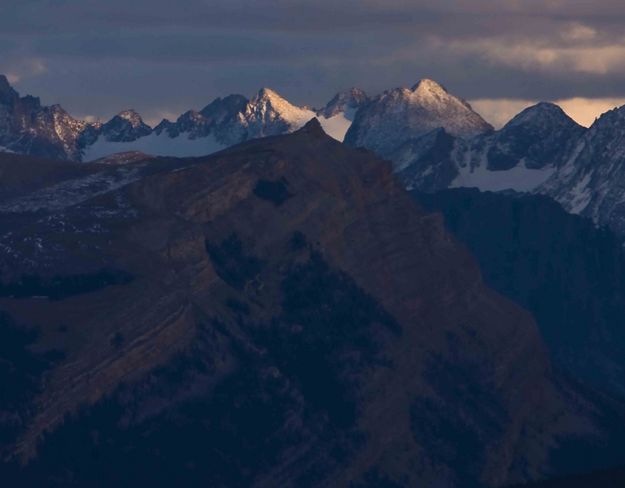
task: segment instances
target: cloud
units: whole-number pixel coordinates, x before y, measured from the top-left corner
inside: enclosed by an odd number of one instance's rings
[[[47,72],[47,68],[45,62],[39,58],[26,58],[22,59],[7,59],[0,61],[0,70],[6,75],[9,82],[13,84],[19,83],[22,79],[39,76]]]
[[[614,73],[625,73],[625,39],[617,39],[617,43],[597,46],[582,46],[562,47],[544,40],[505,40],[494,38],[457,41],[447,43],[439,41],[440,46],[447,46],[451,52],[459,53],[468,56],[479,57],[494,65],[503,65],[518,68],[527,71],[541,72],[568,73],[585,73],[603,75]]]
[[[580,23],[572,23],[563,30],[561,34],[563,39],[569,41],[586,41],[594,39],[597,37],[597,30],[593,28]]]
[[[40,95],[46,103],[61,103],[72,112],[93,114],[105,118],[127,106],[133,106],[154,121],[162,111],[174,115],[190,108],[201,108],[213,98],[237,91],[249,96],[261,86],[270,85],[298,103],[322,105],[338,90],[357,85],[374,94],[394,86],[411,85],[422,77],[433,77],[462,97],[477,100],[625,99],[625,4],[620,0],[585,1],[579,0],[311,0],[184,0],[183,5],[169,0],[4,0],[0,21],[0,72],[9,73],[22,92]],[[502,105],[490,116],[497,120],[504,118]],[[38,61],[41,69],[33,69],[32,59]]]

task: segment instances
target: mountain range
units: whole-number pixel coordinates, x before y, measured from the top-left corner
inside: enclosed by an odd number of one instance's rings
[[[39,99],[31,96],[21,97],[9,84],[5,76],[0,75],[0,145],[3,150],[43,158],[76,161],[93,161],[119,152],[138,151],[157,156],[203,156],[250,139],[292,132],[300,128],[312,118],[318,117],[327,133],[342,141],[358,108],[369,100],[363,91],[354,88],[336,95],[323,109],[317,110],[295,106],[271,89],[263,88],[250,100],[241,95],[231,95],[224,98],[218,98],[199,111],[191,110],[184,113],[174,122],[164,120],[152,129],[135,110],[124,110],[105,123],[91,123],[73,118],[57,104],[51,107],[42,106]]]
[[[21,97],[0,75],[0,145],[7,151],[44,158],[83,161],[103,160],[117,153],[141,153],[157,156],[203,156],[251,139],[294,132],[315,116],[329,135],[354,147],[364,147],[393,162],[394,170],[407,188],[430,192],[456,187],[475,187],[485,191],[513,191],[544,194],[558,201],[567,211],[590,218],[598,225],[606,225],[625,236],[625,198],[623,166],[625,155],[625,107],[603,114],[589,130],[576,123],[554,104],[540,103],[521,112],[500,130],[495,130],[463,100],[451,94],[443,86],[425,78],[411,88],[397,88],[372,97],[355,88],[338,94],[321,110],[293,105],[271,89],[264,88],[249,100],[240,94],[218,98],[199,111],[189,110],[174,121],[164,120],[151,129],[134,110],[125,110],[105,123],[90,123],[74,119],[58,105],[47,107],[31,96]]]
[[[52,161],[11,154],[0,155],[3,184],[0,190],[0,377],[6,387],[0,400],[0,475],[9,486],[98,487],[160,486],[402,488],[417,486],[462,487],[498,487],[624,465],[625,384],[616,372],[606,383],[579,364],[591,347],[608,347],[604,336],[591,345],[574,339],[554,349],[553,335],[566,335],[568,323],[543,313],[538,323],[520,304],[527,291],[527,263],[520,253],[510,280],[521,285],[519,291],[496,279],[497,258],[482,278],[480,250],[487,242],[446,223],[442,214],[425,211],[394,177],[391,163],[332,139],[314,119],[294,133],[251,140],[205,158],[145,158],[118,164]],[[590,236],[580,243],[604,242],[607,252],[597,258],[572,244],[570,253],[587,264],[588,288],[606,263],[618,260],[620,246],[593,226],[555,207],[547,242],[583,227]],[[550,245],[538,245],[540,270],[548,275]],[[619,335],[606,309],[606,323],[597,333]],[[562,295],[574,301],[583,290],[568,286]],[[524,225],[532,226],[532,211],[519,213]],[[491,237],[494,243],[505,243],[505,233]],[[597,311],[610,301],[596,301]],[[580,339],[592,334],[582,327]]]

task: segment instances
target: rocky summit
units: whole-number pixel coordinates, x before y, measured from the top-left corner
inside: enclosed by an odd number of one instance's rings
[[[433,80],[423,79],[410,89],[406,88],[399,88],[388,91],[374,99],[359,111],[345,138],[345,142],[351,145],[370,149],[386,159],[401,145],[413,139],[424,135],[436,129],[443,128],[453,136],[468,137],[492,131],[492,126],[482,119],[467,102],[454,96]]]

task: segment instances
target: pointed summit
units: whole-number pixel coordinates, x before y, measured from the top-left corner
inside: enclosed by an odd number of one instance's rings
[[[316,115],[313,111],[293,105],[287,100],[272,89],[266,88],[262,88],[252,100],[246,106],[243,116],[246,121],[248,128],[248,138],[282,134],[286,132],[291,132],[298,129]]]
[[[316,137],[326,137],[327,135],[317,117],[313,117],[312,119],[305,124],[302,128],[297,131],[297,133],[307,134]]]
[[[260,104],[258,103],[276,104],[281,105],[285,103],[291,105],[287,100],[278,93],[272,89],[266,87],[262,87],[251,101],[253,103]]]
[[[395,150],[408,141],[422,136],[436,129],[443,128],[452,136],[468,138],[487,132],[492,132],[493,128],[463,100],[451,94],[441,85],[431,79],[422,79],[412,89],[398,88],[386,92],[374,99],[359,110],[345,138],[345,142],[351,145],[365,147],[372,150],[382,157],[390,158]]]
[[[257,94],[251,99],[248,105],[248,109],[261,110],[274,109],[278,111],[287,111],[291,109],[291,107],[298,108],[294,106],[283,97],[273,90],[265,87],[259,90]]]
[[[442,93],[449,94],[446,88],[437,82],[431,79],[425,78],[417,82],[412,88],[412,92],[429,93]]]
[[[412,92],[408,97],[413,103],[427,106],[430,109],[439,110],[440,106],[461,107],[460,110],[465,109],[471,112],[475,113],[469,103],[463,99],[455,96],[448,91],[444,86],[433,80],[424,77],[411,88]],[[489,130],[493,130],[493,127],[483,121],[487,125],[489,126]],[[467,135],[465,134],[457,134],[460,135]]]

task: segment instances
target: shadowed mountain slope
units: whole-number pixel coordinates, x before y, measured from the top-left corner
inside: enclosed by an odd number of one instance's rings
[[[555,374],[531,315],[484,285],[475,259],[445,230],[442,217],[423,213],[393,177],[391,167],[368,152],[351,149],[326,136],[315,120],[294,134],[249,142],[207,158],[181,160],[167,159],[98,166],[99,170],[1,199],[0,275],[5,292],[0,304],[15,324],[40,330],[33,351],[61,350],[65,357],[49,365],[18,411],[12,404],[1,404],[2,419],[14,418],[20,428],[2,443],[4,478],[26,486],[186,486],[259,487],[498,486],[567,473],[565,466],[579,450],[592,446],[606,464],[622,462],[618,434],[609,425],[624,412],[621,404]]]

